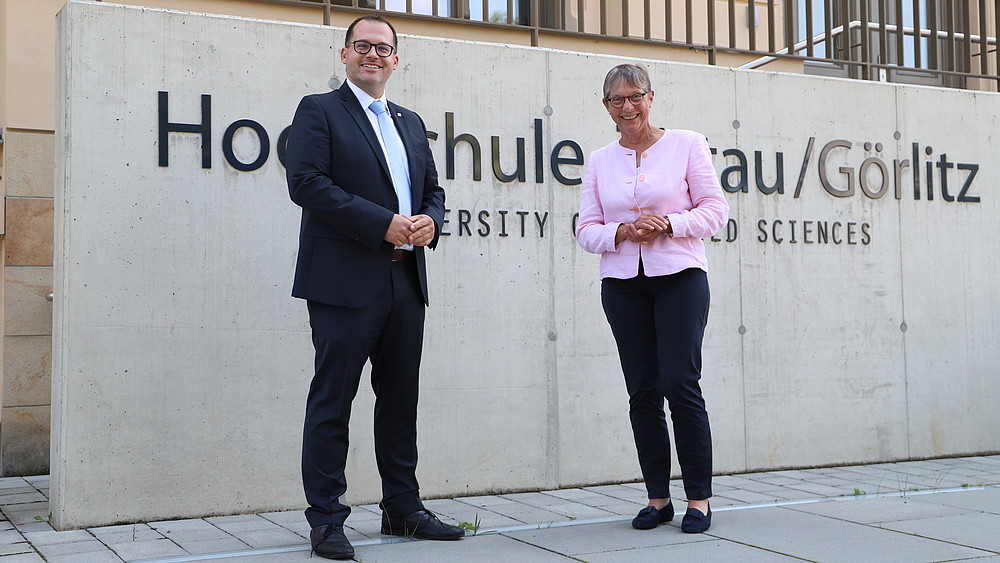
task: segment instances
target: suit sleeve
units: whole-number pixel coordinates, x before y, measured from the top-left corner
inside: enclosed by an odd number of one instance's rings
[[[444,216],[445,191],[438,183],[438,176],[432,153],[426,135],[426,128],[421,118],[417,116],[422,134],[419,149],[424,151],[427,165],[424,174],[423,193],[418,214],[425,214],[432,218],[435,224],[435,232],[434,237],[428,245],[429,248],[435,248],[440,237]]]
[[[306,96],[300,103],[295,113],[287,141],[286,176],[290,197],[298,205],[321,220],[346,237],[373,249],[379,248],[393,216],[392,211],[355,194],[349,192],[334,183],[331,124],[316,97]]]

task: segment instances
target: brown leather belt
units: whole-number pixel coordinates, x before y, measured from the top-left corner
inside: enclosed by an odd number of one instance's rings
[[[408,259],[414,255],[412,251],[401,249],[394,249],[392,256],[392,262],[400,262]]]

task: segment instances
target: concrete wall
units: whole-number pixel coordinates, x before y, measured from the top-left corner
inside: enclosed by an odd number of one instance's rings
[[[302,507],[298,465],[301,420],[312,360],[305,305],[289,297],[299,212],[288,200],[276,144],[300,97],[343,80],[338,54],[344,30],[72,2],[59,17],[53,397],[52,515],[58,529],[149,519]],[[713,301],[703,377],[714,433],[717,472],[1000,451],[997,329],[1000,324],[1000,248],[990,234],[999,172],[991,145],[1000,99],[995,95],[649,62],[656,96],[652,115],[661,126],[702,130],[717,150],[716,167],[731,189],[732,223],[708,244]],[[448,235],[428,258],[432,288],[421,390],[419,475],[425,497],[546,488],[640,478],[626,414],[627,402],[614,345],[600,307],[596,257],[580,250],[572,236],[582,165],[552,163],[552,153],[571,161],[577,144],[584,155],[618,137],[600,102],[602,76],[621,58],[411,36],[400,38],[401,65],[389,85],[389,97],[419,111],[436,138],[431,144],[448,198]],[[379,490],[371,447],[372,392],[363,384],[353,415],[349,501],[377,501]],[[210,124],[211,168],[204,167],[200,133],[171,132],[159,143],[160,92],[166,92],[166,123]],[[494,172],[491,138],[498,137],[500,175],[515,172],[517,138],[524,139],[525,179],[502,182]],[[917,143],[921,188],[927,188],[925,162],[934,162],[934,199],[914,198],[913,162],[912,144]],[[227,127],[251,119],[268,135],[269,156],[260,166],[259,133],[242,126],[227,141]],[[941,170],[956,196],[973,167],[977,170],[963,201],[943,201]],[[464,133],[481,145],[481,178],[475,178],[473,151]],[[863,168],[865,189],[838,198]],[[777,155],[781,152],[783,183],[776,193]],[[880,163],[887,165],[886,194],[881,193]],[[208,95],[211,118],[203,118],[202,95]]]

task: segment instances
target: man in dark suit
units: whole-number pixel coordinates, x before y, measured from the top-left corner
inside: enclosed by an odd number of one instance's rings
[[[323,558],[350,559],[354,552],[342,529],[351,509],[340,501],[347,488],[345,476],[350,412],[365,361],[372,361],[371,381],[376,397],[374,424],[376,461],[382,481],[382,533],[429,539],[459,539],[465,535],[461,528],[443,523],[422,505],[416,475],[416,411],[425,308],[428,301],[424,248],[436,246],[444,214],[444,200],[422,120],[413,112],[385,100],[385,85],[398,63],[395,29],[382,16],[368,15],[350,24],[341,56],[348,78],[338,90],[304,97],[295,113],[287,144],[287,180],[291,199],[303,209],[293,295],[307,300],[315,353],[315,372],[307,400],[302,453],[302,471],[313,550]]]

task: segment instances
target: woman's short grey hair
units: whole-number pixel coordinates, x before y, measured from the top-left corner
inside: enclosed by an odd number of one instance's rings
[[[611,69],[606,76],[603,88],[605,100],[609,96],[612,90],[619,84],[623,82],[629,85],[637,87],[646,92],[651,91],[651,85],[649,76],[647,70],[642,66],[635,64],[621,64]]]

